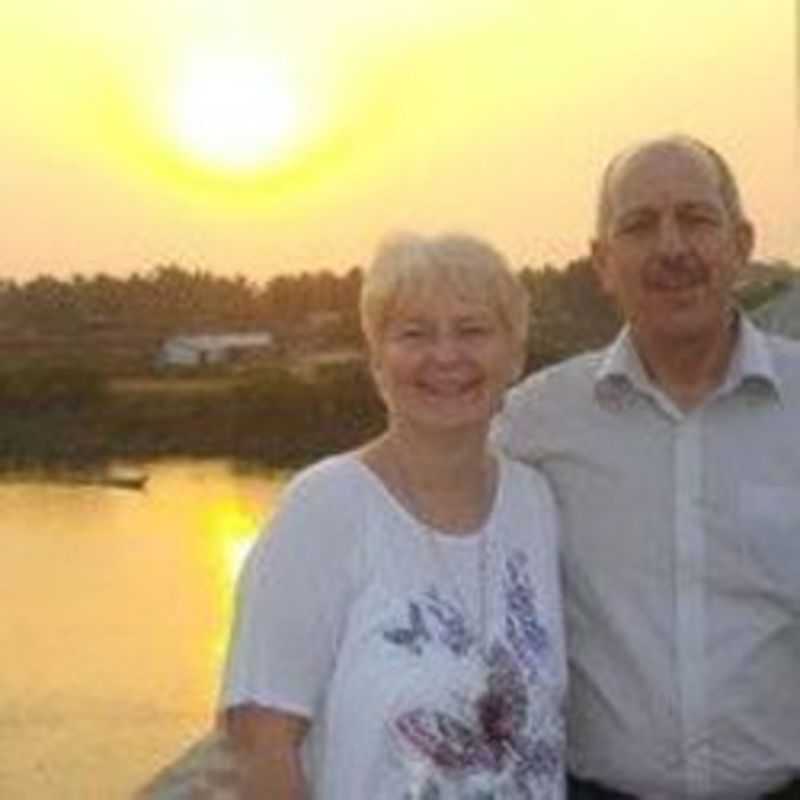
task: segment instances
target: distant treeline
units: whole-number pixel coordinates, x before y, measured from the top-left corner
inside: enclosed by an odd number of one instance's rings
[[[318,312],[335,312],[341,324],[333,333],[350,342],[358,338],[357,306],[362,277],[360,266],[338,275],[330,270],[278,276],[261,283],[240,275],[233,278],[172,264],[124,277],[76,275],[66,280],[44,275],[24,282],[0,278],[0,335],[9,335],[16,331],[49,336],[69,336],[110,329],[144,332],[161,336],[179,332],[263,328],[294,331],[305,320]],[[543,347],[548,355],[559,356],[603,341],[618,322],[615,312],[601,295],[588,258],[579,258],[560,268],[547,265],[540,268],[523,267],[519,272],[532,297],[532,348]],[[792,266],[784,263],[752,265],[746,285],[767,293],[792,272]]]
[[[312,312],[326,310],[353,312],[361,283],[361,270],[356,267],[340,276],[328,271],[277,276],[262,284],[240,275],[227,277],[204,270],[192,270],[176,264],[157,267],[145,274],[135,273],[126,278],[100,274],[90,277],[76,275],[68,279],[40,276],[25,282],[0,279],[0,326],[5,332],[13,329],[32,330],[42,334],[63,335],[108,327],[163,331],[179,331],[283,326],[302,319]]]

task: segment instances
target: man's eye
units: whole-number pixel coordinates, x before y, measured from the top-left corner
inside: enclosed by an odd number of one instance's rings
[[[690,226],[712,226],[716,225],[716,220],[711,216],[700,214],[695,214],[693,215],[689,215],[684,219]]]
[[[645,218],[638,218],[624,222],[620,227],[620,232],[624,234],[634,234],[648,231],[652,226],[652,221]]]

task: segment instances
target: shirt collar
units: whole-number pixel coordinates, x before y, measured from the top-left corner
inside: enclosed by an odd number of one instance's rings
[[[738,313],[738,336],[728,373],[721,390],[725,392],[734,390],[743,384],[758,385],[769,388],[780,399],[782,391],[782,384],[775,367],[774,360],[768,341],[767,335],[753,324],[744,313]]]
[[[765,335],[742,312],[737,312],[737,339],[725,379],[715,394],[720,395],[730,393],[741,387],[746,387],[761,392],[768,392],[781,399],[781,381],[775,369],[774,360]],[[595,396],[603,405],[621,406],[626,393],[633,389],[645,394],[660,395],[660,390],[650,379],[634,346],[629,326],[627,324],[608,348],[595,375]]]

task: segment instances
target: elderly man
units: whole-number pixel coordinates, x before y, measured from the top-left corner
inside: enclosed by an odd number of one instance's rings
[[[496,441],[510,453],[545,470],[552,482],[563,513],[563,560],[570,666],[569,738],[572,798],[712,799],[800,798],[800,346],[759,332],[734,306],[731,286],[753,247],[753,227],[744,215],[734,176],[718,152],[693,138],[676,136],[646,142],[621,153],[610,163],[602,179],[593,260],[603,287],[615,297],[628,323],[608,350],[586,354],[533,376],[512,391],[495,429]]]

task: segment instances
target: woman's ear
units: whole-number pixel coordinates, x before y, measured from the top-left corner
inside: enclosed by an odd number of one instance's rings
[[[368,362],[369,370],[374,379],[377,381],[377,378],[380,373],[381,364],[380,363],[380,358],[373,348],[369,350],[368,357]]]
[[[377,392],[383,402],[384,398],[381,365],[380,358],[374,350],[370,350],[368,361],[369,371]]]

